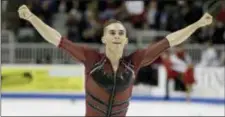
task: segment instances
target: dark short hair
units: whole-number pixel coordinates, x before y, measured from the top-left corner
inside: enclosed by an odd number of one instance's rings
[[[103,32],[104,35],[106,27],[110,25],[111,24],[115,23],[119,23],[122,24],[122,22],[118,20],[114,19],[111,19],[107,21],[104,23]]]
[[[104,28],[111,24],[116,23],[121,23],[122,25],[122,22],[118,20],[114,19],[111,19],[107,21],[104,23]]]

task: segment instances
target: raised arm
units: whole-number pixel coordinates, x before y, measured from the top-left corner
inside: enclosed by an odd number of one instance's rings
[[[69,53],[75,58],[79,60],[79,61],[84,63],[86,59],[85,54],[87,54],[89,52],[87,48],[80,46],[76,44],[75,44],[66,38],[61,36],[61,34],[54,29],[50,27],[47,25],[42,21],[28,9],[26,5],[23,5],[18,9],[19,17],[30,22],[43,38],[50,43],[58,47],[63,49]]]
[[[163,39],[156,43],[152,45],[149,45],[148,48],[145,49],[140,51],[135,52],[132,56],[133,62],[137,69],[144,66],[148,65],[153,61],[164,51],[169,48],[177,45],[183,42],[187,39],[198,29],[207,25],[208,25],[212,23],[212,17],[210,14],[206,13],[199,19],[199,20],[192,24],[182,29],[172,33],[168,35]]]
[[[23,6],[20,6],[18,10],[19,16],[22,19],[26,20],[31,23],[34,27],[45,40],[51,43],[56,46],[58,46],[60,42],[61,38],[61,34],[52,28],[47,25],[42,21],[35,15],[32,13],[26,5],[21,5]]]

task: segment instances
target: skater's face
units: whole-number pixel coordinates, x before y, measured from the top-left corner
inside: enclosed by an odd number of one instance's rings
[[[128,43],[128,39],[127,39],[125,27],[120,23],[113,23],[105,27],[104,32],[104,34],[102,38],[102,42],[107,46],[114,49],[124,49],[125,45]]]

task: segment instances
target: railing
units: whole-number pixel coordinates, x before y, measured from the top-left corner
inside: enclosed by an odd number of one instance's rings
[[[38,43],[16,43],[14,44],[2,44],[1,47],[1,62],[4,63],[34,63],[39,59],[45,59],[48,55],[52,59],[52,63],[72,63],[77,62],[65,52],[58,48],[50,44],[46,43],[36,44]],[[98,44],[91,44],[90,46],[95,49],[101,51],[103,50],[103,46]],[[128,50],[130,52],[134,49],[135,49],[134,45],[129,45]],[[11,59],[12,58],[14,59]]]
[[[1,40],[2,44],[1,45],[1,62],[4,63],[36,63],[40,58],[40,60],[47,59],[48,55],[52,61],[52,63],[73,63],[78,62],[73,60],[73,58],[69,56],[70,55],[59,49],[50,44],[46,43],[17,43],[13,40],[15,40],[15,36],[9,31],[2,31]],[[148,42],[151,42],[148,39],[160,36],[160,37],[167,34],[169,32],[161,32],[159,33],[155,31],[141,31],[137,31],[137,34],[138,40],[136,44],[129,44],[127,48],[126,49],[127,54],[128,54],[139,48],[143,48],[147,46]],[[196,45],[190,44],[184,46],[185,50],[190,54],[194,63],[198,63],[200,60],[202,51],[206,48],[205,45]],[[225,49],[224,45],[217,45],[219,46],[214,46],[214,47],[218,53],[219,56],[221,54],[220,53],[225,51]],[[91,47],[101,51],[103,50],[103,45],[96,44],[92,44],[88,47]]]
[[[52,63],[74,63],[75,61],[66,53],[60,49],[57,48],[52,45],[46,43],[42,44],[29,43],[25,44],[14,44],[12,47],[12,44],[2,44],[1,47],[1,62],[4,63],[34,63],[39,59],[45,59],[48,55],[52,59]],[[201,57],[202,50],[206,47],[202,45],[186,45],[184,48],[190,55],[191,56],[194,63],[198,63],[200,61]],[[127,48],[126,52],[130,53],[137,49],[138,49],[138,47],[134,45],[129,45]],[[220,55],[220,53],[224,51],[225,47],[223,46],[215,46],[215,48],[217,51],[218,55]],[[95,44],[91,45],[90,46],[100,51],[102,50],[103,46],[101,45],[93,45]]]

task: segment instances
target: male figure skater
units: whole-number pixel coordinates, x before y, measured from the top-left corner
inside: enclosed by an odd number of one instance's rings
[[[126,35],[126,30],[120,21],[115,20],[108,23],[105,27],[103,36],[101,40],[105,46],[105,52],[106,53],[102,54],[90,48],[83,46],[77,44],[72,42],[65,37],[61,36],[58,32],[44,23],[28,9],[26,5],[23,5],[18,9],[19,17],[31,23],[42,36],[45,40],[54,45],[66,51],[73,57],[83,63],[85,67],[86,78],[85,79],[86,101],[86,116],[124,116],[126,115],[131,95],[132,89],[136,74],[141,67],[148,65],[155,59],[163,52],[169,48],[177,45],[183,42],[187,39],[198,29],[212,23],[212,16],[206,12],[201,19],[190,25],[182,29],[168,35],[160,41],[152,45],[149,45],[147,48],[138,50],[128,56],[123,56],[123,52],[124,48],[128,43],[128,39]]]

